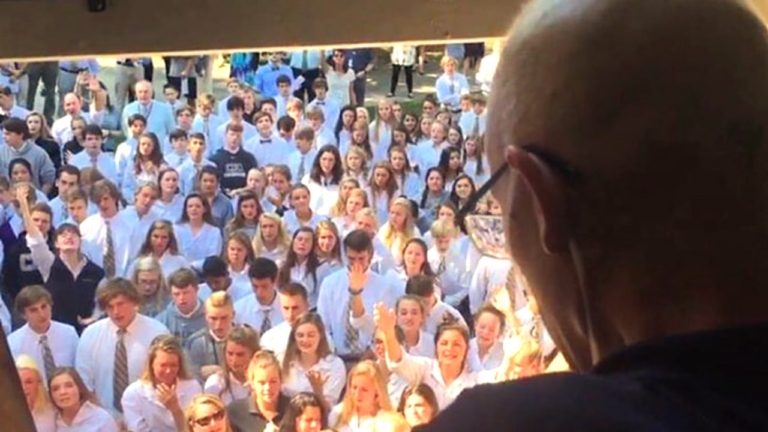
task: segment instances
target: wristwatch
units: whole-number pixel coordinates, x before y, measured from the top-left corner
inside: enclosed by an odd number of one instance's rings
[[[353,290],[352,288],[348,287],[348,291],[350,295],[355,296],[359,295],[361,294],[363,290],[362,288],[358,290]]]

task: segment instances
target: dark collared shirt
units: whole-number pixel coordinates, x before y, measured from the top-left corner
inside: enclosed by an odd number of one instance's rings
[[[232,428],[234,432],[242,432],[263,431],[268,423],[269,423],[259,410],[251,396],[247,398],[235,401],[231,403],[227,406],[227,411]],[[278,403],[278,415],[273,419],[273,423],[279,426],[291,400],[281,393]]]
[[[544,375],[509,383],[479,386],[463,392],[451,406],[428,426],[417,430],[433,432],[470,431],[477,432],[506,430],[518,432],[602,431],[643,432],[768,431],[768,375],[765,370],[768,363],[768,324],[671,337],[633,346],[600,362],[590,373],[580,374],[567,373]]]

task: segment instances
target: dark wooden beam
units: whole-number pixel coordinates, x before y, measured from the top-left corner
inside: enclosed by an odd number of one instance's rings
[[[35,432],[35,427],[31,414],[29,411],[16,368],[8,346],[6,337],[2,328],[0,326],[0,390],[2,393],[0,397],[0,430],[6,431],[23,432]]]

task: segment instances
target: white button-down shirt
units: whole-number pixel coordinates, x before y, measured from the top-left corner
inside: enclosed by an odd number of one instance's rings
[[[99,154],[96,158],[96,162],[95,166],[92,162],[91,156],[84,150],[70,158],[69,164],[75,166],[81,170],[94,167],[107,179],[116,184],[118,184],[118,175],[117,168],[114,157],[101,152]]]
[[[289,156],[293,151],[293,147],[275,133],[273,133],[265,138],[259,134],[247,141],[243,147],[245,150],[253,154],[257,161],[258,166],[263,167],[272,164],[286,164]]]
[[[177,430],[172,414],[159,399],[155,389],[151,382],[137,380],[127,387],[122,398],[123,414],[127,429],[133,432],[176,432]],[[185,410],[195,396],[202,393],[202,388],[196,380],[181,380],[176,383],[175,392],[181,408]]]
[[[43,348],[40,342],[42,336],[46,336],[56,367],[70,367],[75,365],[75,357],[79,339],[74,327],[55,321],[51,321],[48,331],[42,334],[37,333],[27,324],[16,330],[8,336],[9,347],[14,358],[23,355],[27,355],[34,359],[44,376],[54,372],[45,370],[45,366]]]
[[[501,341],[496,341],[487,353],[481,358],[479,354],[479,350],[476,337],[470,340],[468,351],[468,360],[470,370],[477,372],[498,368],[502,363],[504,356],[503,345]]]
[[[259,302],[254,294],[243,298],[235,302],[235,321],[239,324],[247,324],[257,331],[259,331],[266,316],[269,316],[271,324],[270,328],[276,326],[284,321],[281,310],[280,296],[275,291],[274,299],[270,304],[264,305]]]
[[[226,121],[217,115],[212,113],[207,119],[203,118],[200,114],[196,115],[193,121],[191,131],[194,133],[201,133],[205,135],[206,139],[206,143],[209,147],[212,137],[219,126]]]
[[[429,140],[430,141],[425,141],[417,145],[416,149],[416,153],[418,160],[417,162],[420,168],[421,172],[426,173],[430,168],[435,167],[439,164],[440,156],[443,150],[450,147],[447,141],[445,141],[437,145],[435,145],[433,141]]]
[[[164,277],[168,277],[172,273],[181,268],[191,268],[190,264],[183,255],[177,255],[171,254],[169,250],[167,250],[158,260]],[[133,260],[126,274],[128,275],[132,275],[135,267],[136,260]]]
[[[85,255],[95,264],[103,268],[104,264],[104,255],[106,251],[107,241],[107,227],[105,219],[100,214],[96,214],[87,218],[80,226],[80,231],[82,234],[82,248]],[[113,243],[116,269],[116,276],[125,276],[129,265],[132,237],[131,239],[132,227],[124,222],[123,218],[118,214],[110,220],[110,225]]]
[[[346,382],[346,370],[344,362],[337,356],[330,354],[308,369],[305,368],[297,361],[292,362],[287,375],[283,377],[282,390],[287,396],[292,397],[302,392],[312,392],[312,388],[306,375],[310,370],[319,372],[322,376],[327,378],[323,388],[323,394],[329,405],[333,405],[338,402],[343,388]]]
[[[474,372],[465,371],[454,380],[450,385],[446,385],[441,374],[438,361],[434,359],[409,355],[404,352],[401,361],[397,363],[387,361],[391,371],[403,377],[412,385],[416,385],[422,383],[429,385],[434,391],[441,411],[448,407],[459,395],[463,390],[475,386],[478,382],[478,375]]]
[[[287,232],[291,238],[297,230],[302,227],[309,227],[314,230],[320,222],[327,220],[327,217],[322,216],[314,212],[313,212],[308,222],[299,221],[294,210],[290,210],[283,215],[283,222]]]
[[[51,127],[51,135],[59,144],[62,147],[69,141],[73,139],[74,135],[71,126],[72,116],[68,114],[56,120],[55,120]],[[83,118],[87,123],[91,123],[90,115],[86,112],[82,112],[78,115]]]
[[[174,224],[174,230],[180,251],[194,267],[200,269],[205,259],[209,256],[216,256],[220,255],[222,247],[222,242],[221,231],[216,227],[205,222],[196,236],[188,223]]]
[[[415,346],[408,348],[404,347],[408,353],[413,356],[417,356],[431,358],[435,358],[436,354],[435,348],[434,335],[426,332],[420,329],[418,342]]]
[[[287,321],[284,321],[276,326],[274,326],[262,335],[259,342],[262,349],[266,349],[272,351],[278,359],[282,359],[287,348],[288,343],[292,327]]]
[[[231,373],[229,377],[230,385],[227,390],[225,381],[221,373],[216,373],[210,376],[209,376],[205,383],[204,388],[204,393],[214,395],[220,399],[225,405],[229,405],[231,402],[249,397],[251,393],[251,389],[248,383],[241,382]]]
[[[326,216],[330,214],[330,210],[335,204],[338,199],[339,190],[338,185],[322,185],[310,179],[308,175],[301,181],[310,189],[310,208],[321,215]]]
[[[115,152],[114,159],[117,171],[118,186],[122,187],[122,182],[125,176],[125,172],[133,169],[135,156],[138,142],[135,138],[128,138],[127,140],[119,144]]]
[[[351,353],[345,342],[345,327],[348,320],[356,328],[360,330],[359,347],[364,347],[370,344],[375,325],[373,321],[373,315],[374,305],[380,301],[390,308],[394,307],[396,300],[404,294],[402,290],[392,284],[389,279],[372,271],[368,271],[368,280],[361,294],[366,314],[358,318],[353,318],[348,312],[350,297],[349,290],[349,273],[345,270],[339,270],[324,279],[320,289],[317,310],[331,335],[334,344],[339,354],[347,354]]]
[[[154,202],[153,211],[157,214],[159,219],[166,220],[175,223],[179,221],[183,212],[185,196],[178,192],[172,199],[170,203],[165,203],[159,199]]]
[[[60,415],[57,415],[56,422],[56,432],[118,432],[119,430],[115,421],[108,411],[87,401],[81,407],[70,425],[66,424],[62,419]]]
[[[129,254],[131,258],[136,257],[141,246],[144,242],[149,231],[152,226],[156,221],[161,219],[160,214],[151,207],[146,215],[140,216],[135,206],[130,206],[120,211],[120,216],[127,225],[132,228]]]
[[[232,280],[232,282],[226,291],[235,303],[236,302],[243,298],[253,295],[253,291],[250,282],[244,283],[241,281]],[[206,283],[198,285],[198,298],[204,302],[208,299],[213,292],[209,285]]]
[[[76,367],[87,387],[93,391],[104,406],[109,409],[114,406],[113,395],[113,385],[115,350],[118,337],[118,327],[108,318],[104,318],[87,327],[81,337],[76,356]],[[146,365],[147,356],[151,343],[157,336],[170,333],[167,327],[152,318],[137,314],[132,323],[127,327],[124,339],[127,355],[128,381],[132,382],[138,379]]]
[[[436,303],[429,312],[423,328],[427,333],[436,334],[439,326],[445,319],[447,314],[448,315],[452,316],[455,321],[465,327],[468,327],[465,320],[456,309],[438,299]]]
[[[306,154],[302,154],[299,150],[294,150],[288,155],[287,164],[289,167],[292,177],[292,184],[300,184],[303,176],[310,174],[313,164],[317,154],[317,150],[313,147]],[[303,164],[304,169],[302,176],[299,176],[300,168]]]

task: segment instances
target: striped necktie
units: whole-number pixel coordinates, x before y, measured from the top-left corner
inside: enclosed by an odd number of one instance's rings
[[[301,157],[300,164],[297,175],[296,184],[300,183],[305,173],[305,166],[306,155],[302,155]]]
[[[446,268],[446,260],[445,256],[440,256],[440,258],[436,273],[438,274],[436,275],[441,275],[445,272]]]
[[[351,353],[355,353],[359,351],[359,341],[360,337],[359,330],[354,327],[351,323],[352,312],[352,308],[351,304],[353,299],[349,298],[346,307],[344,318],[344,337],[345,345]]]
[[[47,335],[42,335],[39,339],[39,344],[42,352],[45,370],[46,376],[49,381],[54,372],[56,368],[55,361],[53,357],[52,351],[49,345]]]
[[[122,413],[121,399],[124,392],[128,385],[128,376],[127,353],[125,342],[125,336],[126,332],[123,328],[117,331],[117,339],[115,351],[113,378],[113,407]]]
[[[263,311],[264,315],[265,315],[261,325],[260,331],[260,335],[264,335],[272,326],[270,315],[271,309],[264,309]]]
[[[105,219],[106,227],[106,242],[103,263],[103,268],[107,279],[111,279],[115,277],[116,273],[116,267],[114,245],[113,235],[110,222]]]

